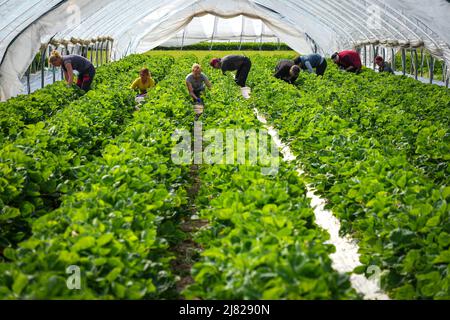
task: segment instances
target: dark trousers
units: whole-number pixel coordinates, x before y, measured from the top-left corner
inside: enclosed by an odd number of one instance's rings
[[[194,90],[195,97],[196,95],[198,98],[202,98],[201,97],[204,93],[204,89],[202,90]]]
[[[245,58],[245,60],[237,71],[236,76],[235,82],[241,87],[246,87],[246,83],[252,64],[249,58]]]
[[[78,88],[79,87],[86,92],[88,92],[91,88],[92,83],[96,72],[94,67],[92,65],[87,71],[82,74],[79,74],[77,84]]]
[[[324,75],[327,68],[327,62],[325,58],[323,62],[323,63],[319,65],[316,69],[316,73],[318,76],[322,76]]]

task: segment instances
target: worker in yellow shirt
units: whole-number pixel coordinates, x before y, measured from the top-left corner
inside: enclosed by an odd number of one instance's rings
[[[151,76],[149,69],[145,68],[140,71],[140,77],[135,80],[131,86],[131,89],[134,90],[139,89],[140,93],[139,95],[138,93],[138,97],[144,97],[147,95],[147,91],[150,89],[155,87],[155,82],[153,78]]]

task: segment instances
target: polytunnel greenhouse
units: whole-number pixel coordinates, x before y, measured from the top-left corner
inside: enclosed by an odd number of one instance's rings
[[[323,0],[188,0],[129,0],[2,0],[0,10],[0,300],[242,300],[261,301],[288,300],[450,300],[450,22],[450,1],[438,0],[350,0],[343,2]]]

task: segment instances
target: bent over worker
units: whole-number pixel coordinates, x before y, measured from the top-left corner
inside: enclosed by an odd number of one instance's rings
[[[240,87],[246,87],[246,82],[252,65],[251,61],[248,57],[237,55],[229,55],[222,58],[222,59],[218,58],[212,59],[210,63],[211,66],[216,69],[221,69],[224,75],[228,71],[237,71],[235,81]]]
[[[332,55],[332,59],[334,62],[336,64],[342,69],[348,72],[359,73],[361,72],[362,68],[362,64],[360,56],[358,52],[351,50],[348,50],[338,53],[337,52]]]
[[[60,67],[63,69],[65,78],[67,82],[68,86],[72,86],[74,79],[74,71],[78,71],[78,77],[77,86],[86,92],[90,90],[96,72],[95,68],[91,62],[85,58],[81,56],[77,55],[69,55],[63,56],[56,50],[51,53],[49,60],[50,64],[56,67]]]
[[[298,78],[300,71],[300,67],[295,64],[294,61],[290,60],[280,60],[278,64],[275,69],[275,74],[273,75],[277,78],[287,82],[293,85]]]
[[[324,75],[327,68],[327,62],[325,58],[318,54],[309,54],[311,55],[300,56],[294,60],[294,63],[299,66],[302,70],[306,70],[310,73],[314,73],[314,69],[316,69],[316,73],[319,77]]]
[[[194,64],[192,67],[192,71],[186,78],[186,85],[188,89],[190,95],[196,103],[203,104],[201,97],[205,90],[205,83],[209,90],[212,86],[207,76],[202,72],[202,67],[198,64]]]
[[[385,72],[389,73],[394,74],[394,72],[391,66],[391,64],[384,60],[383,57],[379,56],[378,55],[375,59],[375,63],[377,64],[379,68],[379,72],[381,73]]]

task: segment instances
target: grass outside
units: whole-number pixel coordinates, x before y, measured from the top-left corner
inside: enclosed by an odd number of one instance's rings
[[[291,50],[287,51],[241,51],[237,50],[229,51],[208,51],[210,50],[204,51],[171,51],[153,50],[146,53],[146,54],[151,56],[154,55],[162,55],[160,54],[171,56],[176,58],[183,56],[187,54],[191,54],[196,56],[200,59],[209,56],[213,56],[222,57],[226,55],[230,55],[232,54],[253,56],[257,55],[264,56],[281,56],[292,57],[293,59],[299,55],[296,52]]]

